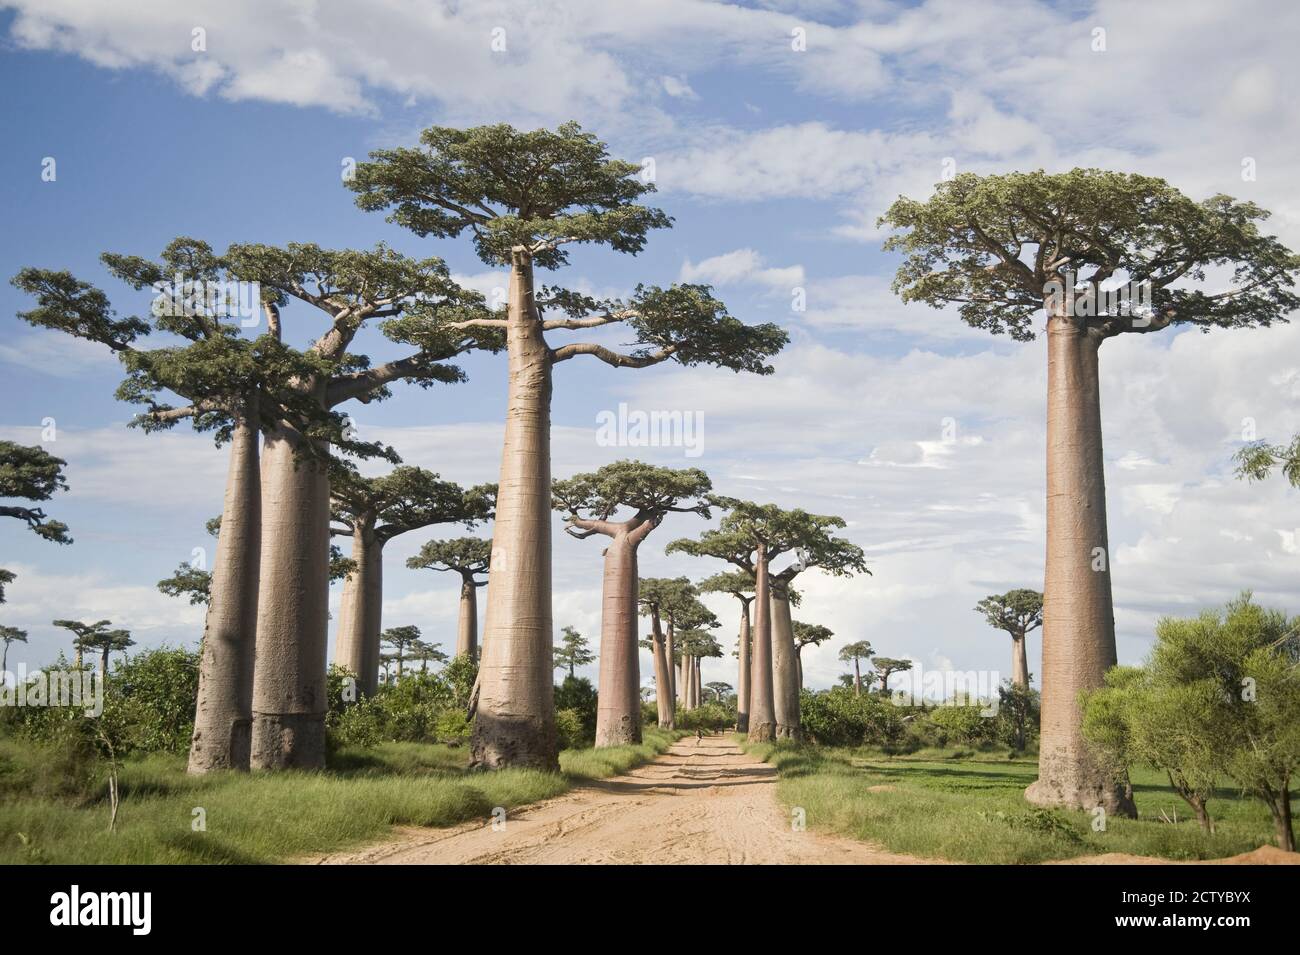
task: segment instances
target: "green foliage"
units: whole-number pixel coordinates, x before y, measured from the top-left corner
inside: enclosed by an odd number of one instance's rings
[[[401,466],[384,476],[363,478],[353,467],[338,463],[331,475],[332,517],[350,530],[358,520],[373,521],[375,537],[382,542],[406,532],[434,524],[460,523],[471,529],[479,522],[489,518],[495,505],[495,485],[481,485],[466,490],[455,483],[441,480],[438,475],[419,467]]]
[[[562,629],[561,644],[553,650],[554,668],[568,670],[569,678],[574,678],[574,668],[592,663],[597,657],[589,650],[589,642],[574,627],[566,626]]]
[[[978,746],[992,742],[996,737],[996,721],[992,714],[984,715],[987,708],[976,705],[943,704],[928,711],[929,719],[942,731],[944,738],[939,745],[957,744],[971,746]]]
[[[624,507],[634,512],[633,520],[638,523],[650,521],[654,527],[669,513],[694,513],[706,518],[711,515],[705,497],[712,489],[710,478],[700,469],[675,469],[656,466],[633,460],[623,460],[603,466],[594,472],[577,474],[569,479],[554,481],[552,486],[553,508],[567,513],[571,533],[590,530],[583,522],[607,522]]]
[[[1258,231],[1269,213],[1254,204],[1216,195],[1197,204],[1162,179],[1093,169],[1077,169],[1061,174],[1037,172],[982,176],[966,172],[937,185],[933,196],[924,203],[900,197],[878,222],[902,231],[885,241],[885,248],[906,254],[892,286],[904,299],[940,307],[957,302],[962,319],[969,325],[1022,340],[1033,339],[1032,320],[1044,307],[1048,283],[1076,273],[1095,303],[1098,284],[1115,276],[1150,285],[1157,321],[1138,326],[1131,316],[1106,312],[1091,320],[1103,335],[1150,330],[1181,322],[1232,327],[1284,322],[1300,301],[1291,290],[1300,260],[1275,238]],[[1234,294],[1211,294],[1191,285],[1224,267],[1232,267]]]
[[[978,602],[975,609],[983,615],[990,626],[1007,632],[1015,636],[1022,636],[1042,625],[1043,596],[1040,592],[1028,589],[1016,589],[1000,595],[991,595]]]
[[[709,702],[688,710],[680,710],[676,713],[675,722],[676,729],[692,732],[699,730],[714,732],[728,730],[736,725],[737,715],[734,708],[717,702]]]
[[[210,600],[211,572],[197,568],[190,563],[182,561],[171,577],[158,581],[157,588],[165,595],[176,597],[187,596],[191,605],[208,604]]]
[[[489,570],[491,551],[491,540],[473,537],[464,537],[450,540],[431,540],[424,543],[418,554],[406,560],[409,569],[432,569],[438,571],[453,571],[471,575],[485,573]]]
[[[8,441],[0,441],[0,498],[15,498],[31,501],[47,501],[58,491],[68,489],[62,470],[67,462],[50,454],[39,446],[24,446]],[[48,519],[42,509],[11,505],[0,505],[0,517],[13,517],[24,521],[33,532],[44,539],[61,544],[71,543],[67,526],[61,522]],[[4,594],[0,588],[0,600]]]
[[[1249,444],[1239,450],[1233,457],[1237,465],[1236,474],[1238,478],[1250,481],[1262,480],[1269,476],[1275,469],[1279,469],[1286,480],[1294,487],[1300,487],[1300,435],[1293,437],[1289,445],[1272,445],[1262,441]]]
[[[882,745],[897,741],[903,734],[902,711],[888,702],[872,696],[856,696],[841,686],[825,691],[802,691],[800,701],[801,723],[806,734],[813,742],[830,746],[854,746],[866,744]]]
[[[567,711],[575,715],[579,722],[578,735],[570,739],[579,741],[576,745],[588,745],[594,740],[597,715],[597,691],[589,679],[581,677],[566,677],[562,683],[555,687],[555,707],[557,711]]]
[[[478,668],[477,661],[468,655],[458,655],[450,660],[442,669],[439,675],[442,680],[446,682],[450,690],[454,706],[463,711],[467,711],[473,687],[477,678]]]
[[[995,736],[998,741],[1018,752],[1022,751],[1032,744],[1038,735],[1041,699],[1038,691],[1017,685],[1008,680],[1003,682],[998,688],[999,699],[995,727]]]
[[[1300,765],[1300,671],[1296,653],[1296,623],[1281,612],[1258,607],[1248,593],[1229,603],[1224,611],[1207,611],[1194,618],[1165,618],[1157,625],[1156,642],[1143,668],[1117,668],[1109,673],[1104,687],[1083,696],[1085,736],[1117,774],[1134,764],[1151,766],[1167,773],[1175,789],[1193,805],[1209,799],[1219,778],[1227,778],[1268,805],[1276,818],[1279,843],[1285,848],[1294,841],[1284,807],[1289,801],[1290,782]]]
[[[566,708],[556,710],[556,726],[559,749],[579,749],[590,743],[585,729],[583,714],[574,709]]]

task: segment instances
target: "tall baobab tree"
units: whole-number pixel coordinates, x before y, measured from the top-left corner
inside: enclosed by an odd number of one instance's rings
[[[377,689],[381,632],[383,551],[388,542],[402,534],[435,524],[461,523],[470,528],[490,517],[494,489],[486,485],[467,490],[420,467],[401,466],[380,477],[366,478],[347,468],[336,468],[331,479],[332,535],[351,537],[351,565],[344,584],[334,661],[359,676],[361,694],[372,695]]]
[[[700,582],[697,588],[704,593],[728,593],[741,603],[741,614],[737,647],[738,665],[737,700],[737,732],[748,732],[749,714],[749,693],[752,644],[750,606],[753,601],[754,580],[752,575],[742,569],[716,574]]]
[[[711,491],[710,479],[699,469],[671,469],[625,459],[553,484],[554,509],[565,513],[566,532],[580,540],[599,534],[609,539],[604,552],[600,654],[599,693],[595,739],[596,747],[641,743],[640,676],[638,638],[638,548],[669,513],[692,513],[708,518],[710,514],[704,496]]]
[[[860,697],[862,693],[861,661],[870,659],[874,653],[871,643],[865,639],[847,644],[839,650],[838,659],[844,662],[851,662],[854,668],[853,681],[854,697]]]
[[[705,688],[713,694],[714,700],[720,704],[725,704],[727,696],[732,693],[734,688],[730,684],[720,681],[713,681],[705,685]]]
[[[1030,802],[1136,813],[1126,786],[1091,757],[1081,734],[1080,691],[1096,689],[1116,659],[1100,411],[1099,350],[1104,342],[1122,334],[1149,334],[1177,325],[1226,328],[1264,326],[1284,320],[1300,303],[1293,289],[1300,258],[1258,226],[1269,214],[1254,204],[1218,195],[1197,203],[1161,179],[1092,169],[1078,169],[1062,174],[961,175],[940,185],[926,203],[900,197],[880,221],[902,231],[887,240],[886,247],[907,254],[893,285],[903,299],[941,307],[957,302],[960,317],[970,325],[1025,341],[1034,339],[1034,318],[1046,314],[1047,358],[1047,555],[1045,572],[1041,742],[1038,779],[1025,793]],[[1206,280],[1232,270],[1227,288],[1207,291]],[[1127,297],[1107,287],[1126,281]]]
[[[688,628],[679,632],[679,645],[682,658],[682,668],[684,688],[683,699],[684,709],[689,710],[695,709],[702,705],[701,662],[704,657],[722,657],[721,647],[711,633],[704,629]]]
[[[506,316],[461,324],[506,332],[509,361],[506,426],[480,674],[480,693],[472,746],[474,763],[485,766],[518,765],[554,770],[558,765],[551,673],[550,405],[553,367],[578,356],[591,356],[616,368],[641,368],[668,361],[768,374],[767,359],[784,345],[788,336],[774,325],[748,326],[733,318],[705,285],[639,286],[628,301],[601,301],[563,289],[534,287],[534,269],[556,269],[566,264],[568,244],[603,245],[623,254],[641,252],[650,230],[670,226],[668,215],[637,200],[654,190],[636,164],[609,158],[604,144],[573,122],[555,129],[520,132],[505,124],[459,130],[435,126],[422,132],[420,147],[375,151],[348,184],[365,210],[391,210],[390,219],[422,236],[454,237],[469,231],[479,257],[489,265],[510,267]],[[551,346],[546,332],[606,328],[632,334],[630,349],[621,352],[593,340]]]
[[[441,572],[453,572],[459,575],[461,583],[455,656],[465,656],[474,661],[478,659],[477,589],[486,585],[487,581],[478,578],[488,573],[490,565],[491,540],[473,537],[465,537],[447,540],[432,540],[425,543],[417,555],[407,559],[407,567],[413,569],[430,569]]]
[[[678,590],[672,599],[665,602],[661,608],[666,625],[665,649],[670,663],[674,664],[674,687],[678,700],[686,709],[693,708],[692,696],[694,692],[694,661],[689,660],[681,644],[681,634],[689,632],[697,635],[720,625],[716,617],[698,598],[698,590],[689,583],[686,588]]]
[[[188,419],[197,431],[214,431],[217,443],[231,445],[222,517],[228,532],[219,540],[209,588],[194,730],[188,769],[194,773],[249,767],[253,669],[260,540],[260,483],[258,437],[266,414],[299,415],[305,429],[329,428],[330,422],[304,410],[306,406],[280,384],[309,370],[301,355],[282,347],[269,333],[251,341],[242,332],[229,302],[208,293],[215,288],[230,288],[227,264],[203,241],[181,236],[169,243],[157,261],[106,252],[100,259],[110,273],[136,291],[154,290],[149,320],[116,317],[105,293],[67,273],[31,268],[21,270],[12,283],[37,298],[36,307],[19,315],[31,324],[97,342],[116,353],[129,374],[116,396],[147,408],[132,423],[146,431],[162,430]],[[142,350],[135,341],[156,330],[179,338],[185,345]],[[188,403],[175,407],[164,398],[175,394]]]
[[[109,657],[112,652],[123,652],[135,643],[128,630],[122,629],[111,629],[111,621],[103,620],[90,624],[69,620],[54,620],[52,625],[73,631],[74,635],[74,648],[76,652],[76,669],[81,670],[84,651],[92,650],[99,651],[100,659],[98,668],[101,679],[107,678]]]
[[[1027,634],[1043,624],[1043,594],[1032,589],[1015,589],[1004,594],[992,595],[978,602],[975,609],[983,615],[990,626],[1008,633],[1013,641],[1013,660],[1012,681],[1015,686],[1028,690],[1029,686],[1029,675],[1027,655]]]
[[[906,659],[875,656],[873,666],[877,673],[880,684],[879,692],[881,696],[887,696],[889,692],[888,681],[891,675],[895,673],[911,671],[913,665],[912,661]]]
[[[309,306],[325,316],[326,330],[303,353],[315,369],[286,380],[283,387],[317,412],[330,415],[350,401],[371,402],[388,397],[392,383],[405,380],[424,387],[463,380],[465,374],[448,360],[473,349],[500,347],[500,335],[489,330],[456,328],[455,323],[487,312],[480,296],[456,285],[441,259],[412,260],[381,245],[370,251],[328,250],[312,244],[290,244],[284,248],[247,244],[230,246],[225,255],[230,271],[245,282],[258,282],[275,340],[281,340],[281,309],[291,302]],[[263,527],[257,625],[252,766],[265,769],[320,768],[325,758],[326,669],[331,445],[353,453],[379,451],[351,436],[327,438],[303,430],[298,416],[282,417],[268,424],[262,449]],[[376,365],[348,350],[367,323],[378,321],[386,338],[412,349],[402,357]]]
[[[803,670],[802,651],[804,647],[810,645],[817,646],[833,637],[834,633],[823,625],[811,624],[795,620],[792,624],[792,629],[799,689],[803,689]]]
[[[596,660],[596,655],[590,652],[588,640],[572,626],[565,626],[562,630],[561,643],[554,652],[554,669],[567,669],[569,678],[574,678],[576,668],[590,664]]]
[[[680,599],[680,593],[689,592],[691,585],[687,577],[673,578],[644,578],[639,582],[638,601],[642,614],[650,616],[651,621],[650,648],[653,660],[658,723],[661,728],[674,729],[676,708],[674,663],[672,654],[675,649],[668,646],[668,637],[664,630],[665,608]]]
[[[728,510],[717,529],[705,532],[698,540],[676,540],[666,550],[724,559],[756,578],[756,603],[749,739],[760,742],[774,738],[802,738],[799,705],[800,680],[790,608],[790,584],[801,572],[814,567],[838,577],[867,571],[862,549],[831,532],[847,525],[840,517],[811,514],[799,509],[789,510],[716,496],[713,503]],[[796,558],[780,572],[771,573],[771,563],[786,554]],[[769,691],[773,704],[769,711],[766,706]],[[755,719],[762,707],[764,720]]]

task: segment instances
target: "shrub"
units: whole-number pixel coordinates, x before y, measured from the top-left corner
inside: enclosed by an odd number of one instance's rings
[[[903,735],[903,711],[888,701],[871,695],[855,696],[851,690],[843,687],[836,687],[827,691],[813,692],[805,690],[801,695],[802,728],[812,741],[825,745],[842,746],[855,746],[867,744],[882,745],[897,742]]]
[[[676,714],[675,725],[677,729],[692,731],[696,730],[721,731],[735,726],[737,719],[735,711],[719,703],[714,702],[705,704],[690,710],[680,711]]]
[[[597,691],[589,679],[578,677],[566,677],[562,683],[555,688],[555,710],[571,710],[579,717],[581,728],[580,738],[594,743],[597,712]]]
[[[988,708],[977,705],[963,705],[948,703],[929,711],[929,718],[942,732],[946,739],[939,745],[957,745],[978,746],[993,742],[996,727],[993,715],[985,716]]]
[[[572,709],[562,709],[556,711],[556,723],[560,749],[580,749],[587,745],[587,739],[584,733],[582,714]]]

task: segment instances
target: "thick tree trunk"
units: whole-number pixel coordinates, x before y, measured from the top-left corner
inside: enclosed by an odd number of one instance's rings
[[[795,646],[795,655],[797,675],[797,683],[798,689],[802,690],[804,682],[801,651],[803,647]]]
[[[247,771],[250,767],[253,690],[261,527],[259,428],[257,407],[251,401],[234,427],[221,522],[211,580],[210,598],[202,643],[195,719],[187,770],[195,775],[223,769]]]
[[[1038,780],[1027,789],[1026,798],[1033,804],[1091,809],[1100,805],[1108,812],[1134,816],[1137,812],[1122,783],[1113,779],[1090,754],[1081,733],[1080,691],[1100,687],[1105,671],[1117,663],[1109,564],[1098,374],[1098,350],[1101,339],[1077,322],[1053,315],[1048,322],[1047,470],[1047,548],[1044,595],[1041,738]]]
[[[794,642],[791,614],[787,591],[782,587],[772,587],[771,592],[771,615],[773,686],[777,738],[802,739],[800,713],[798,660]]]
[[[670,616],[667,623],[666,632],[666,653],[668,664],[669,686],[669,698],[675,714],[679,700],[678,693],[680,683],[679,675],[680,665],[676,655],[674,627]]]
[[[477,660],[477,602],[476,593],[477,589],[472,573],[462,572],[462,582],[460,595],[456,652],[456,656],[467,656],[473,660]]]
[[[1288,787],[1284,786],[1279,793],[1271,794],[1268,800],[1270,811],[1273,818],[1278,847],[1289,852],[1297,852],[1292,821],[1291,800]]]
[[[623,532],[611,540],[605,552],[602,603],[602,620],[595,747],[640,743],[642,739],[640,695],[639,651],[637,636],[639,581],[637,559],[638,541],[632,540],[630,534]]]
[[[738,651],[739,659],[737,685],[737,732],[748,732],[749,716],[749,697],[751,654],[750,649],[751,635],[749,601],[742,601],[742,607]]]
[[[382,543],[374,533],[375,516],[370,514],[355,517],[351,556],[355,566],[345,579],[335,649],[335,662],[356,674],[360,695],[371,696],[377,692],[381,652],[382,614]]]
[[[550,441],[551,361],[534,298],[532,261],[524,252],[516,251],[512,255],[507,337],[509,373],[505,435],[497,499],[480,672],[480,690],[472,741],[472,765],[485,768],[510,766],[559,771],[553,695],[553,629],[551,595],[551,500]]]
[[[252,769],[322,768],[325,761],[326,668],[328,627],[329,481],[324,467],[296,452],[305,439],[294,429],[283,423],[265,436],[262,465],[262,532],[253,702]]]
[[[759,546],[758,551],[755,576],[754,624],[750,692],[750,725],[747,740],[758,742],[774,741],[776,734],[776,722],[773,686],[771,607],[768,567],[765,547]]]
[[[669,675],[671,668],[667,661],[667,654],[661,627],[661,620],[657,609],[651,609],[652,625],[652,649],[654,664],[658,724],[661,728],[674,729],[674,714],[670,689],[671,681]]]
[[[1027,639],[1025,633],[1013,635],[1013,668],[1012,681],[1014,685],[1027,690],[1029,686],[1029,676],[1027,656]]]
[[[862,687],[861,680],[860,665],[859,660],[856,656],[854,659],[854,693],[855,697],[860,697]]]
[[[695,657],[693,667],[693,675],[694,699],[696,707],[703,705],[704,701],[702,691],[702,658]]]

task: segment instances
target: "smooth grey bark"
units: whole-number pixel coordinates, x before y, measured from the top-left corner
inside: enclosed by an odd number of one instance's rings
[[[1027,656],[1027,638],[1024,632],[1012,635],[1013,645],[1013,669],[1012,680],[1013,684],[1024,689],[1029,689],[1029,676]]]
[[[638,743],[642,742],[639,657],[637,633],[639,582],[637,552],[640,543],[653,525],[647,521],[641,527],[620,527],[605,550],[602,596],[602,613],[597,714],[595,747]]]
[[[776,739],[776,720],[773,684],[771,602],[768,565],[765,545],[760,544],[757,548],[755,572],[754,627],[751,661],[749,741],[766,742]]]
[[[773,690],[777,737],[797,740],[802,738],[799,695],[800,681],[788,593],[784,586],[770,587],[772,650]]]
[[[750,648],[751,636],[749,600],[742,600],[738,653],[739,657],[737,687],[737,732],[748,732],[749,714],[749,698],[751,655]]]
[[[221,523],[212,571],[209,603],[201,649],[196,707],[187,771],[196,775],[224,769],[248,771],[251,763],[252,705],[260,559],[261,516],[258,408],[255,399],[247,403],[233,430]]]
[[[354,566],[345,578],[335,648],[335,662],[357,674],[359,694],[371,697],[377,692],[381,653],[382,614],[382,555],[384,543],[375,532],[377,517],[373,512],[354,515],[351,556]]]
[[[679,677],[680,663],[676,655],[674,626],[671,617],[669,617],[666,628],[665,647],[668,664],[669,686],[669,697],[674,715],[680,698],[678,694],[680,681]]]
[[[1117,664],[1106,515],[1097,351],[1103,338],[1078,319],[1052,313],[1049,305],[1047,427],[1047,550],[1044,595],[1041,732],[1038,780],[1025,791],[1031,804],[1091,809],[1101,805],[1108,813],[1137,814],[1124,782],[1115,780],[1090,753],[1082,736],[1079,691],[1101,687],[1106,670]]]
[[[655,673],[656,703],[659,727],[670,729],[674,728],[674,711],[672,706],[670,673],[671,667],[667,661],[667,653],[661,625],[661,618],[657,607],[651,607],[652,630],[651,639]]]
[[[478,655],[477,632],[477,589],[479,585],[474,579],[474,572],[461,570],[462,581],[459,604],[456,656],[467,656],[476,661]]]
[[[322,464],[327,448],[317,448],[317,461],[305,456],[305,437],[290,424],[282,422],[265,435],[262,463],[262,532],[258,602],[251,767],[255,769],[323,768],[325,760],[326,668],[327,655],[330,500],[329,477]]]
[[[551,500],[550,419],[552,364],[535,301],[532,260],[524,250],[515,249],[512,258],[507,327],[508,379],[505,433],[497,499],[477,704],[471,748],[473,766],[488,768],[507,766],[559,771],[553,692],[553,627],[551,593]]]

